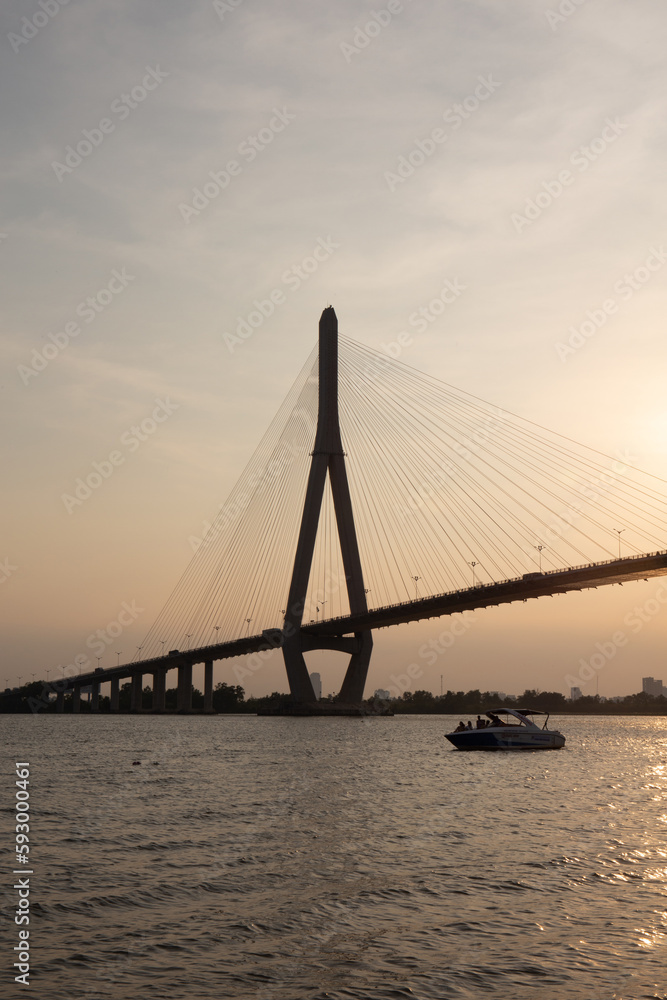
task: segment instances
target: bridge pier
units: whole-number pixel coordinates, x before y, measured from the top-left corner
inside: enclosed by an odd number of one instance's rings
[[[80,711],[81,693],[81,689],[79,685],[75,685],[72,690],[72,713],[78,714]]]
[[[165,711],[166,705],[166,680],[167,670],[164,668],[158,668],[153,673],[152,711],[161,713]]]
[[[363,699],[363,694],[373,646],[372,631],[365,631],[354,635],[359,643],[359,650],[352,654],[339,695],[339,700],[344,703],[359,704]]]
[[[205,661],[204,680],[204,713],[213,713],[213,661]]]
[[[135,673],[132,675],[131,698],[131,712],[141,712],[142,708],[142,687],[143,675],[140,673]]]
[[[100,686],[99,682],[95,683],[95,681],[92,685],[91,702],[91,712],[99,712],[99,706]]]
[[[178,668],[177,708],[177,712],[188,713],[192,710],[192,664],[181,664]]]
[[[110,708],[112,712],[119,712],[119,706],[120,679],[117,677],[113,677],[110,682],[111,686],[110,697]]]

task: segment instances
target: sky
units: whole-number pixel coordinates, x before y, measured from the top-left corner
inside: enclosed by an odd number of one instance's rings
[[[666,237],[664,197],[666,11],[654,2],[523,0],[320,2],[116,0],[6,1],[0,13],[0,97],[4,126],[0,222],[4,544],[1,562],[2,656],[0,684],[55,676],[81,655],[106,667],[132,658],[192,556],[191,540],[224,502],[314,346],[321,309],[332,303],[343,334],[519,414],[667,480],[667,412],[664,401]],[[447,618],[377,633],[367,688],[498,689],[514,694],[527,687],[568,692],[573,677],[587,694],[618,695],[641,689],[641,676],[667,677],[664,648],[667,619],[659,580],[478,612],[428,656],[423,646],[453,628]],[[252,671],[222,660],[214,676],[256,695],[287,688],[281,661],[275,658]],[[323,675],[325,693],[338,688],[344,670],[340,657],[314,652],[308,662]],[[462,291],[436,315],[428,310],[449,282]],[[427,324],[409,321],[423,307]],[[104,634],[94,652],[89,637]]]

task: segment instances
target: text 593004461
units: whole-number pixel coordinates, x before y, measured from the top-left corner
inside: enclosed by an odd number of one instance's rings
[[[30,935],[28,928],[30,921],[30,876],[33,870],[20,867],[29,865],[29,834],[30,830],[29,821],[29,762],[16,762],[16,812],[15,847],[17,868],[13,874],[24,876],[18,879],[14,886],[17,892],[17,904],[15,914],[15,924],[19,927],[17,944],[13,949],[18,960],[13,963],[18,973],[15,977],[15,981],[29,986],[30,965],[29,961]]]

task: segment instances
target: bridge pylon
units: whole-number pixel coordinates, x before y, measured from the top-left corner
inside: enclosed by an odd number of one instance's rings
[[[303,653],[315,649],[333,649],[350,653],[350,659],[338,699],[339,704],[358,705],[362,699],[373,644],[371,630],[355,633],[353,637],[335,636],[309,636],[301,629],[327,473],[330,481],[351,614],[367,612],[367,603],[339,423],[338,396],[338,324],[334,309],[328,306],[321,315],[319,326],[319,391],[317,428],[283,630],[283,653],[292,699],[302,703],[314,703],[316,699]]]

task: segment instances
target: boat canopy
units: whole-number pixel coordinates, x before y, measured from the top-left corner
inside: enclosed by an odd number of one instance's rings
[[[500,708],[496,710],[486,712],[486,714],[491,720],[495,716],[503,715],[508,716],[512,716],[517,719],[520,723],[529,727],[539,728],[535,722],[531,720],[531,716],[539,715],[547,716],[542,728],[546,728],[550,713],[542,711],[530,709],[516,709]]]
[[[498,709],[487,712],[487,716],[505,714],[511,714],[513,715],[518,714],[526,716],[535,715],[548,715],[549,713],[539,710],[518,708],[516,709],[498,708]]]

